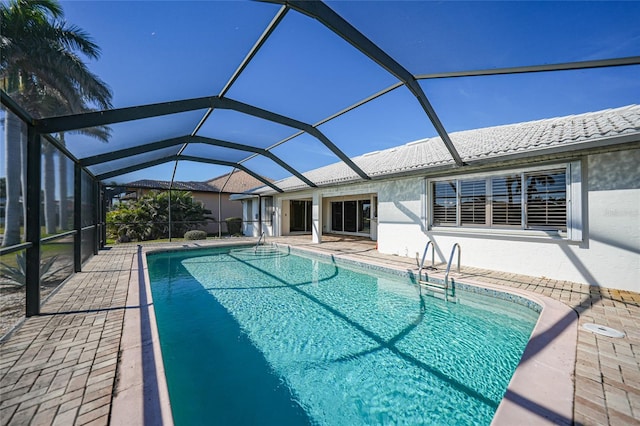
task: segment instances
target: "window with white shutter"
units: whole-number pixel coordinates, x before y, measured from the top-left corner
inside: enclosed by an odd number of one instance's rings
[[[491,178],[492,193],[491,194],[492,225],[497,226],[516,226],[520,227],[522,224],[522,178],[520,174],[511,174],[504,176],[499,176]]]
[[[566,182],[566,168],[553,170],[525,173],[526,197],[526,227],[533,229],[554,229],[566,231],[567,227],[567,205]]]
[[[485,173],[478,177],[464,176],[458,179],[429,180],[430,218],[430,226],[498,228],[530,230],[548,230],[561,232],[567,238],[579,241],[581,237],[581,185],[580,161],[570,163],[546,169],[536,168],[490,174]]]
[[[487,199],[486,188],[486,180],[462,180],[460,183],[460,225],[486,225],[486,212],[487,208],[486,203]]]
[[[433,224],[441,226],[453,226],[457,225],[457,185],[456,181],[439,181],[433,183]]]

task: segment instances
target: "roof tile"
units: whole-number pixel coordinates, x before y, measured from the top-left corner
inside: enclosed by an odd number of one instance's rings
[[[498,159],[503,156],[515,153],[539,151],[543,154],[544,149],[561,146],[569,146],[595,140],[633,134],[640,134],[640,105],[632,105],[624,107],[574,115],[451,133],[450,137],[464,162],[490,158]],[[455,163],[439,137],[436,137],[413,142],[385,150],[365,154],[351,159],[369,176],[377,177]],[[328,185],[343,182],[356,181],[361,178],[343,162],[339,162],[304,173],[307,178],[318,185]],[[297,178],[291,177],[275,183],[284,190],[305,189],[306,185]],[[269,187],[261,187],[256,192],[272,192]]]
[[[221,188],[223,193],[241,193],[263,185],[264,183],[243,171],[234,171],[229,178],[229,173],[217,177],[205,182],[191,182],[174,181],[171,188],[177,190],[204,192],[219,192]],[[171,181],[149,180],[140,180],[123,185],[129,188],[160,189],[168,190],[170,186]],[[270,181],[270,179],[264,178]]]
[[[231,178],[229,173],[212,179],[206,182],[209,186],[213,187],[216,192],[222,189],[223,192],[230,193],[242,193],[263,185],[264,183],[251,175],[241,170],[237,170],[231,173]],[[273,181],[270,178],[264,178],[269,181]]]

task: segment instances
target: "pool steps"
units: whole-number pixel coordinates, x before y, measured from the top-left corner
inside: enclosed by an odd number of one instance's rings
[[[256,244],[254,249],[254,253],[258,251],[257,250],[261,242],[262,241],[264,240],[263,244],[267,243],[266,242],[266,235],[263,231],[259,238]]]
[[[427,273],[423,274],[423,269],[435,270],[434,264],[435,248],[432,241],[428,241],[426,245],[420,262],[418,265],[418,280],[419,284],[428,288],[433,291],[442,293],[447,301],[449,297],[449,290],[451,287],[452,296],[455,296],[455,289],[449,279],[450,270],[455,252],[457,247],[458,258],[457,256],[457,272],[460,273],[460,263],[461,249],[459,243],[454,243],[447,265],[444,280],[430,280]],[[424,262],[430,245],[432,248],[432,258],[430,267],[425,267]]]
[[[430,277],[426,271],[439,271],[435,266],[435,246],[431,240],[426,244],[421,261],[418,262],[418,258],[416,253],[416,261],[418,265],[417,277],[413,275],[414,282],[418,283],[421,290],[427,290],[431,296],[441,298],[446,301],[456,303],[456,286],[461,283],[456,283],[454,279],[449,277],[454,256],[457,248],[458,255],[457,262],[457,272],[460,273],[460,265],[461,249],[459,244],[455,243],[452,248],[445,272],[444,278]],[[260,248],[260,253],[279,251],[277,243],[266,244],[266,240],[265,233],[262,233],[256,244],[252,247],[255,255]],[[424,264],[430,245],[432,248],[432,255],[431,266],[425,266]],[[290,252],[292,247],[285,246]]]

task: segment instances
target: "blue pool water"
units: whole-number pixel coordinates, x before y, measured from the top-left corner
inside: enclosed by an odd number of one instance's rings
[[[254,250],[246,247],[158,253],[148,255],[149,273],[174,421],[178,425],[213,424],[258,425],[459,424],[489,424],[513,374],[538,316],[526,307],[480,295],[459,293],[459,304],[421,294],[420,287],[401,277],[336,265],[329,259],[303,257],[269,249]]]

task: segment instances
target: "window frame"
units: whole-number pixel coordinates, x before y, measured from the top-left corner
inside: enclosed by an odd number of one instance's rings
[[[463,232],[473,230],[498,234],[509,233],[531,236],[535,235],[557,237],[574,241],[582,241],[582,167],[581,160],[567,162],[555,163],[541,166],[514,168],[497,171],[463,174],[455,176],[446,176],[430,178],[425,178],[426,209],[427,214],[425,220],[426,229],[433,230]],[[555,171],[564,169],[565,183],[566,223],[566,229],[552,226],[535,226],[529,223],[527,215],[527,190],[525,186],[528,175],[538,172],[548,172]],[[520,212],[520,224],[494,224],[494,198],[493,185],[496,178],[505,177],[510,175],[517,175],[520,180],[519,206]],[[461,201],[463,197],[461,193],[462,182],[485,181],[484,207],[485,217],[485,223],[462,223],[462,210]],[[440,182],[455,182],[456,206],[455,223],[433,224],[437,216],[434,212],[436,196],[434,184]]]

